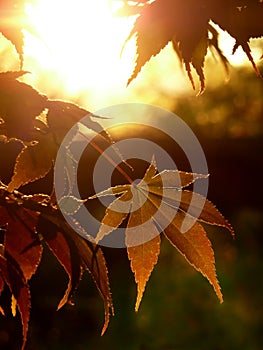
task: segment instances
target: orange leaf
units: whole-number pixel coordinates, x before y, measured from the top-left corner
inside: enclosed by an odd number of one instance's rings
[[[50,133],[42,136],[36,144],[28,146],[22,149],[18,156],[16,160],[14,172],[11,181],[8,186],[8,190],[11,192],[23,185],[44,177],[48,173],[51,168],[56,155],[57,147],[54,141],[53,135]]]
[[[177,249],[186,259],[192,266],[203,274],[209,281],[212,285],[221,303],[223,300],[221,291],[216,275],[214,253],[210,242],[206,235],[206,232],[200,224],[196,222],[188,231],[183,234],[180,231],[183,222],[185,218],[181,212],[177,212],[176,216],[172,222],[169,226],[165,228],[164,233],[167,238]],[[168,205],[166,210],[173,210]]]
[[[127,248],[128,255],[129,261],[130,259],[131,268],[135,276],[135,280],[137,284],[137,298],[135,306],[135,310],[138,311],[147,282],[157,262],[160,251],[160,237],[158,233],[159,232],[155,232],[156,236],[151,240],[144,243],[138,246],[132,246]],[[149,230],[157,230],[153,224],[149,225]],[[129,233],[126,237],[127,244],[129,244]],[[130,231],[131,235],[135,232]]]
[[[106,210],[104,218],[102,219],[100,228],[95,240],[96,242],[97,243],[102,240],[105,236],[111,233],[115,228],[119,227],[128,215],[130,207],[130,205],[131,191],[128,191],[124,193],[118,198],[111,203]]]
[[[141,300],[147,283],[155,265],[156,265],[160,251],[160,237],[159,232],[151,217],[155,211],[155,207],[148,201],[145,202],[144,193],[138,191],[140,184],[133,191],[133,200],[126,232],[126,243],[129,261],[130,259],[131,268],[135,276],[135,280],[137,284],[137,298],[135,306],[135,310],[138,311]],[[147,170],[141,183],[147,183],[156,173],[155,161],[153,159],[152,163]],[[138,241],[143,243],[138,245]]]
[[[154,158],[140,183],[123,186],[116,186],[98,193],[96,197],[107,195],[122,194],[119,198],[114,200],[106,211],[99,233],[99,238],[110,233],[121,224],[129,211],[129,218],[125,234],[126,238],[125,242],[127,247],[128,255],[138,288],[136,311],[138,310],[146,284],[157,261],[160,247],[160,240],[159,231],[163,231],[172,244],[184,255],[188,262],[204,275],[213,286],[218,298],[222,302],[222,295],[216,275],[214,255],[212,247],[204,229],[198,220],[211,224],[226,227],[233,235],[234,231],[231,226],[213,204],[200,195],[183,189],[198,179],[205,179],[209,175],[194,174],[172,170],[165,170],[158,174]],[[121,201],[121,199],[129,193],[127,201]]]
[[[196,218],[200,221],[213,225],[221,226],[227,228],[234,237],[234,231],[232,227],[220,212],[215,206],[214,204],[199,194],[188,191],[184,190],[186,191],[182,191],[180,203],[180,209],[192,216]]]

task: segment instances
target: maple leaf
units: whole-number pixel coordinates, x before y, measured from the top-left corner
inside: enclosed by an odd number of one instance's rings
[[[100,117],[96,116],[79,106],[72,103],[55,100],[50,100],[30,86],[17,80],[20,77],[27,72],[22,71],[20,72],[8,72],[0,73],[0,115],[3,122],[0,125],[0,133],[4,135],[7,139],[14,138],[18,139],[22,142],[24,147],[18,155],[15,162],[14,173],[8,187],[10,193],[22,186],[46,176],[52,167],[57,154],[58,149],[65,136],[71,128],[85,117],[82,127],[91,130],[100,135],[108,143],[113,145],[114,143],[110,136],[102,127],[98,121]],[[42,122],[38,117],[46,111],[45,117]],[[118,153],[116,146],[114,150]],[[84,137],[88,137],[83,133]]]
[[[33,140],[34,128],[34,120],[46,107],[47,101],[47,97],[41,94],[30,86],[17,80],[20,77],[28,72],[20,71],[22,72],[8,72],[0,73],[0,115],[4,122],[1,126],[0,132],[10,138],[12,137],[27,141]]]
[[[78,250],[81,257],[82,263],[83,268],[87,269],[91,275],[95,283],[97,288],[101,295],[104,301],[105,316],[104,325],[100,334],[103,335],[107,329],[111,315],[114,315],[114,309],[111,294],[109,281],[108,276],[108,271],[105,258],[101,249],[97,246],[89,241],[86,241],[72,230],[67,230],[69,235],[72,239]]]
[[[226,1],[222,2],[216,2],[211,8],[211,19],[221,27],[222,29],[227,31],[236,41],[236,42],[233,48],[233,54],[240,45],[246,54],[254,69],[258,76],[262,78],[261,74],[256,65],[252,56],[249,44],[250,38],[258,38],[263,36],[262,15],[263,17],[263,2],[258,0],[253,0],[251,1],[245,1],[239,5],[235,2],[230,2]]]
[[[28,325],[30,314],[30,294],[28,282],[32,276],[36,271],[41,260],[43,248],[36,232],[36,225],[38,218],[38,213],[30,211],[15,204],[4,207],[0,205],[0,226],[5,227],[4,234],[4,244],[1,248],[0,257],[0,295],[3,289],[3,281],[7,284],[12,294],[11,305],[13,315],[15,316],[17,306],[21,316],[23,331],[23,342],[22,349],[24,349],[27,337]]]
[[[58,310],[63,307],[67,303],[69,303],[73,293],[76,289],[81,279],[82,273],[82,269],[80,257],[75,246],[70,241],[66,239],[65,235],[58,231],[58,228],[53,224],[46,220],[41,216],[38,222],[37,228],[37,232],[42,235],[49,248],[63,267],[69,277],[69,281],[67,289],[57,308]]]
[[[0,207],[0,226],[7,226],[5,233],[4,252],[5,256],[7,254],[15,260],[22,272],[26,281],[28,281],[36,271],[41,260],[43,248],[36,232],[36,226],[38,218],[38,214],[30,211],[24,208],[15,207]]]
[[[189,173],[176,170],[164,170],[158,174],[154,159],[139,183],[112,187],[89,198],[111,195],[119,195],[107,208],[96,238],[97,243],[102,242],[104,237],[108,235],[121,225],[128,216],[128,221],[125,234],[128,256],[138,289],[135,309],[138,310],[146,284],[157,261],[160,249],[160,238],[159,233],[163,232],[165,236],[178,250],[194,268],[201,272],[211,283],[220,301],[222,302],[222,295],[216,274],[213,250],[201,222],[225,227],[233,234],[233,230],[231,226],[213,204],[200,195],[184,189],[198,179],[206,178],[207,175]]]
[[[208,48],[214,47],[225,67],[227,68],[227,60],[222,51],[219,47],[217,39],[217,32],[210,22],[212,21],[228,32],[232,37],[236,39],[236,43],[233,49],[233,54],[239,45],[242,47],[248,58],[251,62],[257,74],[261,75],[253,59],[249,45],[249,39],[263,36],[262,20],[263,8],[262,1],[254,0],[250,2],[246,1],[238,6],[237,1],[210,1],[202,0],[198,1],[192,0],[185,1],[179,0],[156,0],[150,3],[145,3],[144,6],[131,6],[129,7],[140,8],[140,15],[136,20],[132,29],[125,43],[134,35],[136,35],[137,47],[137,57],[134,70],[128,81],[128,84],[137,77],[142,68],[152,57],[156,55],[171,41],[175,51],[179,59],[184,65],[193,88],[195,88],[194,80],[191,71],[192,65],[199,77],[200,83],[200,93],[204,92],[205,80],[203,69]]]
[[[21,276],[21,281],[13,281],[17,285],[12,285],[5,273],[0,267],[0,294],[3,289],[4,282],[9,286],[12,294],[12,299],[11,306],[13,315],[15,315],[17,305],[21,314],[23,326],[24,342],[26,341],[27,327],[29,316],[29,290],[27,282],[35,272],[40,262],[43,248],[40,242],[39,237],[46,242],[47,245],[69,276],[69,282],[64,295],[59,303],[58,310],[67,303],[72,304],[71,300],[72,296],[80,281],[84,270],[89,271],[104,301],[105,311],[105,321],[102,331],[102,335],[106,330],[109,323],[110,316],[114,314],[114,310],[111,295],[106,262],[102,251],[98,246],[86,241],[82,238],[69,226],[60,212],[48,202],[49,196],[40,194],[32,195],[25,195],[17,191],[10,193],[5,185],[1,183],[0,192],[0,225],[5,236],[4,245],[0,245],[0,256],[2,255],[7,265],[13,264]],[[21,284],[23,283],[23,294],[19,300],[16,290]],[[0,308],[0,312],[4,314],[4,310]]]
[[[191,73],[191,62],[200,78],[202,92],[204,85],[203,65],[208,45],[208,23],[209,19],[204,7],[200,7],[200,3],[192,0],[185,2],[177,0],[157,0],[150,4],[146,4],[138,17],[130,34],[127,40],[137,33],[137,53],[138,55],[134,71],[128,82],[128,84],[136,77],[146,62],[153,56],[157,55],[170,41],[174,42],[180,53],[180,57],[185,65],[186,70],[194,88],[194,82]]]
[[[73,293],[79,284],[83,270],[88,270],[92,277],[104,301],[105,311],[105,320],[102,332],[103,335],[109,324],[110,315],[114,314],[114,310],[111,295],[109,284],[108,273],[104,256],[102,250],[89,242],[87,242],[82,238],[65,222],[63,217],[57,211],[51,210],[50,213],[42,213],[37,228],[38,232],[42,235],[51,251],[56,257],[65,270],[69,277],[69,282],[68,287],[64,295],[59,304],[58,309],[60,309],[66,302],[70,302]]]
[[[85,117],[85,126],[91,130],[95,131],[97,133],[102,133],[105,139],[106,139],[111,143],[112,141],[107,133],[96,120],[92,119],[93,118],[100,119],[100,117],[94,115],[85,109],[75,104],[58,100],[49,100],[47,104],[48,111],[47,118],[47,122],[50,128],[53,132],[57,144],[60,145],[66,134],[75,124]]]
[[[10,182],[7,189],[11,192],[23,185],[44,177],[48,173],[52,166],[57,152],[57,147],[54,141],[52,133],[48,133],[48,134],[40,136],[38,141],[33,144],[24,147],[19,154],[16,159],[14,173]]]

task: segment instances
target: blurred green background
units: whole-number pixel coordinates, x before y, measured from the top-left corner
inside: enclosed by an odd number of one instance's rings
[[[82,350],[86,349],[143,350],[259,350],[263,348],[263,232],[263,188],[262,184],[263,174],[263,84],[250,69],[244,68],[234,70],[228,83],[209,87],[201,97],[184,96],[174,99],[173,111],[187,122],[199,139],[206,155],[210,174],[210,184],[208,197],[230,221],[236,232],[236,239],[232,240],[228,232],[222,228],[206,227],[214,247],[217,267],[217,272],[224,296],[224,303],[220,304],[208,282],[185,261],[169,243],[163,240],[159,261],[148,283],[139,312],[134,312],[136,288],[126,255],[124,250],[105,249],[116,314],[111,320],[108,330],[104,336],[100,336],[104,317],[103,304],[90,276],[86,273],[75,296],[75,307],[67,306],[56,313],[57,305],[67,285],[66,275],[47,248],[38,272],[31,281],[32,295],[32,305],[27,350]],[[0,316],[0,349],[17,350],[21,344],[21,329],[19,315],[12,319],[11,312],[5,318]],[[0,299],[1,304],[8,305],[10,296],[6,289]]]

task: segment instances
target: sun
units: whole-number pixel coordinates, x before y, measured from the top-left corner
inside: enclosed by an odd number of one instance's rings
[[[52,84],[60,87],[69,94],[73,95],[85,90],[97,91],[101,93],[114,90],[126,85],[127,80],[133,68],[135,48],[133,44],[129,43],[121,56],[121,49],[131,28],[133,21],[127,18],[114,16],[114,4],[121,2],[105,0],[36,0],[35,2],[26,5],[26,11],[34,31],[35,36],[25,31],[25,43],[24,47],[25,57],[25,69],[44,73],[48,80],[52,79]]]

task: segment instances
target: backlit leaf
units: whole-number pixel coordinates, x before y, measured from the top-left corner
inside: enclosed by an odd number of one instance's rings
[[[132,270],[135,276],[135,280],[137,284],[137,288],[138,290],[137,294],[137,298],[135,306],[135,310],[138,311],[143,295],[147,281],[148,281],[153,269],[157,262],[160,250],[160,237],[158,234],[156,237],[149,241],[138,246],[132,246],[127,249],[128,253],[128,257],[130,261]],[[154,225],[149,225],[149,229],[157,230]]]
[[[194,79],[192,75],[191,66],[195,69],[200,81],[200,93],[204,92],[205,78],[203,69],[208,48],[214,47],[225,67],[228,69],[228,63],[226,58],[222,51],[219,47],[217,37],[217,32],[211,24],[211,20],[225,30],[236,40],[233,50],[233,53],[240,45],[253,66],[257,74],[261,77],[261,74],[254,61],[249,44],[250,38],[257,38],[263,36],[262,18],[263,12],[263,2],[259,0],[247,1],[239,3],[235,1],[222,1],[190,0],[186,1],[176,0],[157,0],[142,6],[137,6],[140,10],[140,14],[137,18],[131,31],[127,41],[134,35],[136,36],[137,48],[137,57],[134,71],[128,81],[128,84],[136,77],[143,67],[152,57],[156,55],[171,41],[175,51],[179,59],[184,66],[194,89],[195,87]],[[136,9],[136,6],[129,6]]]
[[[180,209],[192,216],[195,217],[199,214],[198,220],[202,221],[209,224],[214,225],[221,226],[227,228],[234,237],[234,231],[232,227],[215,206],[212,202],[204,198],[200,194],[187,191],[183,191],[182,194],[180,204]],[[202,205],[202,208],[199,206]]]
[[[31,212],[26,209],[17,207],[13,208],[9,207],[8,209],[4,207],[0,207],[0,225],[7,225],[5,236],[4,253],[10,255],[16,262],[23,273],[26,281],[28,281],[36,271],[40,262],[42,255],[42,251],[43,249],[35,230],[38,218],[38,214],[34,212]]]
[[[236,42],[233,48],[233,54],[240,45],[247,56],[258,76],[262,77],[262,76],[256,65],[252,56],[251,51],[249,44],[250,38],[258,38],[263,36],[262,15],[263,17],[263,2],[259,0],[252,0],[242,3],[238,4],[235,2],[216,2],[211,8],[211,19],[223,29],[227,31],[236,41]]]
[[[214,253],[210,242],[206,235],[205,231],[201,225],[197,222],[186,232],[183,235],[180,231],[182,224],[184,220],[184,216],[181,212],[177,212],[176,216],[172,222],[169,226],[165,228],[164,233],[168,239],[187,260],[192,266],[203,274],[209,281],[213,286],[217,296],[222,303],[223,299],[219,284],[216,275]],[[173,210],[168,205],[166,210]]]
[[[30,295],[29,288],[25,280],[22,272],[14,262],[10,256],[4,257],[0,254],[0,270],[2,277],[9,288],[12,294],[16,300],[18,309],[20,314],[23,328],[23,342],[21,350],[24,350],[27,338],[28,326],[29,319],[30,315]]]
[[[81,200],[73,196],[63,196],[59,201],[59,206],[63,213],[64,213],[67,215],[72,215],[78,212],[78,211],[83,204],[87,200]]]
[[[111,294],[108,276],[108,272],[106,262],[102,250],[97,246],[88,241],[85,240],[74,232],[68,229],[68,233],[72,238],[77,248],[81,258],[84,269],[85,268],[89,271],[104,301],[105,316],[105,320],[101,335],[104,334],[108,326],[111,314],[114,315],[114,309]]]
[[[36,144],[30,145],[25,147],[19,154],[16,160],[14,172],[11,181],[8,186],[8,190],[11,192],[23,185],[36,180],[44,177],[48,173],[52,166],[56,155],[57,147],[54,141],[53,135],[50,133],[42,136]]]
[[[67,298],[71,296],[78,283],[81,276],[79,272],[82,268],[89,271],[104,301],[105,311],[105,322],[102,330],[102,334],[107,330],[110,317],[114,312],[109,283],[107,265],[102,250],[97,246],[79,236],[65,221],[61,214],[57,213],[53,211],[53,212],[47,215],[43,213],[43,219],[41,218],[39,223],[41,226],[37,228],[43,236],[52,251],[56,256],[70,277],[69,286],[59,306],[60,307],[63,305]],[[48,218],[49,222],[47,226],[45,223]],[[47,227],[52,229],[48,231]]]
[[[104,218],[102,219],[100,228],[98,233],[96,237],[96,243],[97,243],[103,239],[106,235],[110,234],[113,230],[121,225],[121,224],[125,219],[127,217],[130,210],[130,206],[131,192],[129,191],[124,193],[107,207]]]
[[[58,231],[58,228],[53,224],[49,222],[41,217],[39,220],[37,227],[37,231],[42,235],[46,242],[49,248],[63,267],[69,277],[69,281],[67,289],[65,293],[58,306],[58,309],[62,308],[68,301],[69,303],[73,293],[76,289],[80,281],[82,274],[82,270],[80,257],[76,248],[73,243],[66,239],[65,235]]]
[[[145,5],[140,15],[137,19],[131,32],[127,40],[128,40],[135,34],[137,34],[137,52],[138,56],[136,61],[136,65],[133,73],[128,82],[128,85],[137,76],[141,69],[150,58],[158,54],[168,43],[173,37],[175,30],[175,22],[173,16],[173,4],[171,0],[169,1],[156,0],[150,5]]]
[[[50,100],[47,105],[48,109],[47,122],[54,134],[55,140],[58,145],[60,145],[66,134],[76,123],[80,121],[85,117],[85,120],[82,125],[83,127],[88,129],[93,130],[97,133],[102,133],[103,137],[111,143],[112,141],[107,133],[101,126],[98,122],[100,117],[94,115],[77,105],[72,103],[56,100]]]
[[[138,288],[138,292],[135,309],[138,310],[146,284],[157,261],[160,249],[160,230],[164,233],[169,240],[195,269],[201,272],[211,283],[220,301],[223,300],[216,274],[213,250],[201,222],[225,227],[234,235],[234,231],[231,226],[213,204],[205,198],[198,194],[184,189],[197,180],[206,179],[208,175],[195,174],[174,170],[165,170],[158,174],[154,158],[141,181],[137,184],[133,183],[129,185],[116,186],[103,191],[90,198],[108,195],[120,195],[108,206],[96,239],[98,243],[103,240],[104,236],[108,235],[122,224],[128,215],[128,222],[125,234],[125,239],[128,255]]]
[[[0,73],[0,115],[4,122],[1,125],[1,132],[9,138],[14,137],[23,140],[30,141],[34,139],[34,120],[46,107],[47,97],[38,93],[38,92],[30,86],[17,80],[16,79],[28,72],[20,71],[22,72],[8,72]]]
[[[16,315],[17,302],[13,294],[12,293],[11,300],[11,308],[12,316],[15,317]]]

